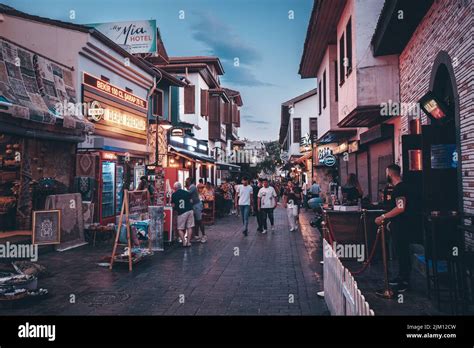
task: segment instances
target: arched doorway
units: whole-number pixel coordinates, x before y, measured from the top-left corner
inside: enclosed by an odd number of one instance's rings
[[[424,168],[424,180],[425,202],[430,206],[428,210],[451,211],[463,212],[462,191],[462,181],[460,135],[459,100],[453,66],[451,58],[447,52],[441,50],[435,59],[431,73],[429,89],[433,96],[443,107],[445,117],[438,119],[431,119],[428,126],[423,126]]]

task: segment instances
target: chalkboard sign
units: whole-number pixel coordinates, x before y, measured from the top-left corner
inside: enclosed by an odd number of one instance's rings
[[[128,195],[129,211],[130,214],[143,214],[148,212],[149,200],[150,196],[149,195],[149,191],[147,190],[139,190],[135,191],[128,191]]]
[[[61,218],[61,210],[49,210],[45,211],[33,211],[33,222],[32,243],[40,245],[56,244],[60,244],[60,240]]]

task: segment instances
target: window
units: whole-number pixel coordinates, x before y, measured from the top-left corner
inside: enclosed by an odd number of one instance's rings
[[[208,91],[206,90],[201,89],[201,115],[205,117],[209,116],[208,115]]]
[[[127,87],[125,87],[125,90],[130,93],[133,93],[133,90],[131,88]]]
[[[101,80],[108,82],[110,82],[110,79],[104,75],[101,75]]]
[[[299,118],[294,118],[293,121],[293,142],[295,142],[299,143],[301,139],[301,119]]]
[[[345,57],[344,46],[344,35],[343,33],[339,41],[339,68],[340,84],[341,86],[344,82],[345,78],[344,59]]]
[[[326,69],[323,73],[323,90],[322,88],[323,96],[323,108],[326,108],[327,104],[327,95],[326,91],[327,87],[326,78]]]
[[[312,141],[316,141],[318,137],[318,127],[317,118],[315,117],[313,117],[309,119],[310,138]]]
[[[346,72],[346,76],[348,76],[352,70],[352,32],[351,19],[350,17],[346,26],[346,53],[347,63]]]
[[[163,111],[164,107],[163,106],[163,91],[157,89],[154,93],[152,99],[153,107],[152,105],[153,115],[162,117],[164,116]]]
[[[321,115],[322,111],[322,90],[321,79],[319,82],[318,92],[319,96],[319,110],[318,114]]]
[[[334,62],[335,80],[334,87],[335,85],[335,100],[337,103],[338,99],[338,62],[336,59]]]
[[[184,113],[187,114],[191,114],[195,112],[195,86],[193,85],[189,85],[184,87]]]

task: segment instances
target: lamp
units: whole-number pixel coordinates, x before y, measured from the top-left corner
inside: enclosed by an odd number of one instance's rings
[[[430,91],[423,96],[419,101],[421,107],[423,111],[427,114],[430,119],[434,121],[438,121],[443,122],[447,117],[447,109],[445,105],[434,93]]]

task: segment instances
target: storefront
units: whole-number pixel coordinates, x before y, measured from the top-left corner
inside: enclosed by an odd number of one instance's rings
[[[96,220],[102,224],[106,224],[115,221],[115,216],[120,213],[124,189],[137,189],[141,176],[145,175],[145,165],[148,154],[147,147],[147,123],[148,101],[109,83],[84,71],[82,84],[83,100],[89,119],[95,124],[95,131],[93,135],[87,136],[86,141],[79,146],[76,173],[78,180],[92,180],[97,186],[94,195]]]
[[[92,124],[68,107],[77,103],[72,69],[17,45],[5,39],[0,39],[0,45],[7,54],[0,55],[0,205],[0,231],[31,231],[32,210],[43,210],[46,195],[67,192],[73,187],[74,155],[78,142],[85,140],[85,133],[93,130]],[[14,62],[21,56],[21,67]]]
[[[205,181],[210,181],[215,164],[214,158],[208,156],[208,149],[207,142],[196,139],[190,135],[184,134],[181,136],[177,136],[171,133],[168,141],[169,147],[167,161],[165,164],[166,177],[172,185],[174,182],[179,181],[184,187],[184,183],[187,177],[192,177],[197,181],[202,178]]]
[[[364,197],[369,196],[371,202],[376,202],[381,201],[383,192],[386,185],[386,167],[394,163],[394,126],[391,124],[381,124],[371,128],[365,132],[360,134],[359,149],[353,156],[350,160],[348,169],[348,173],[355,173],[357,176],[362,188]]]

